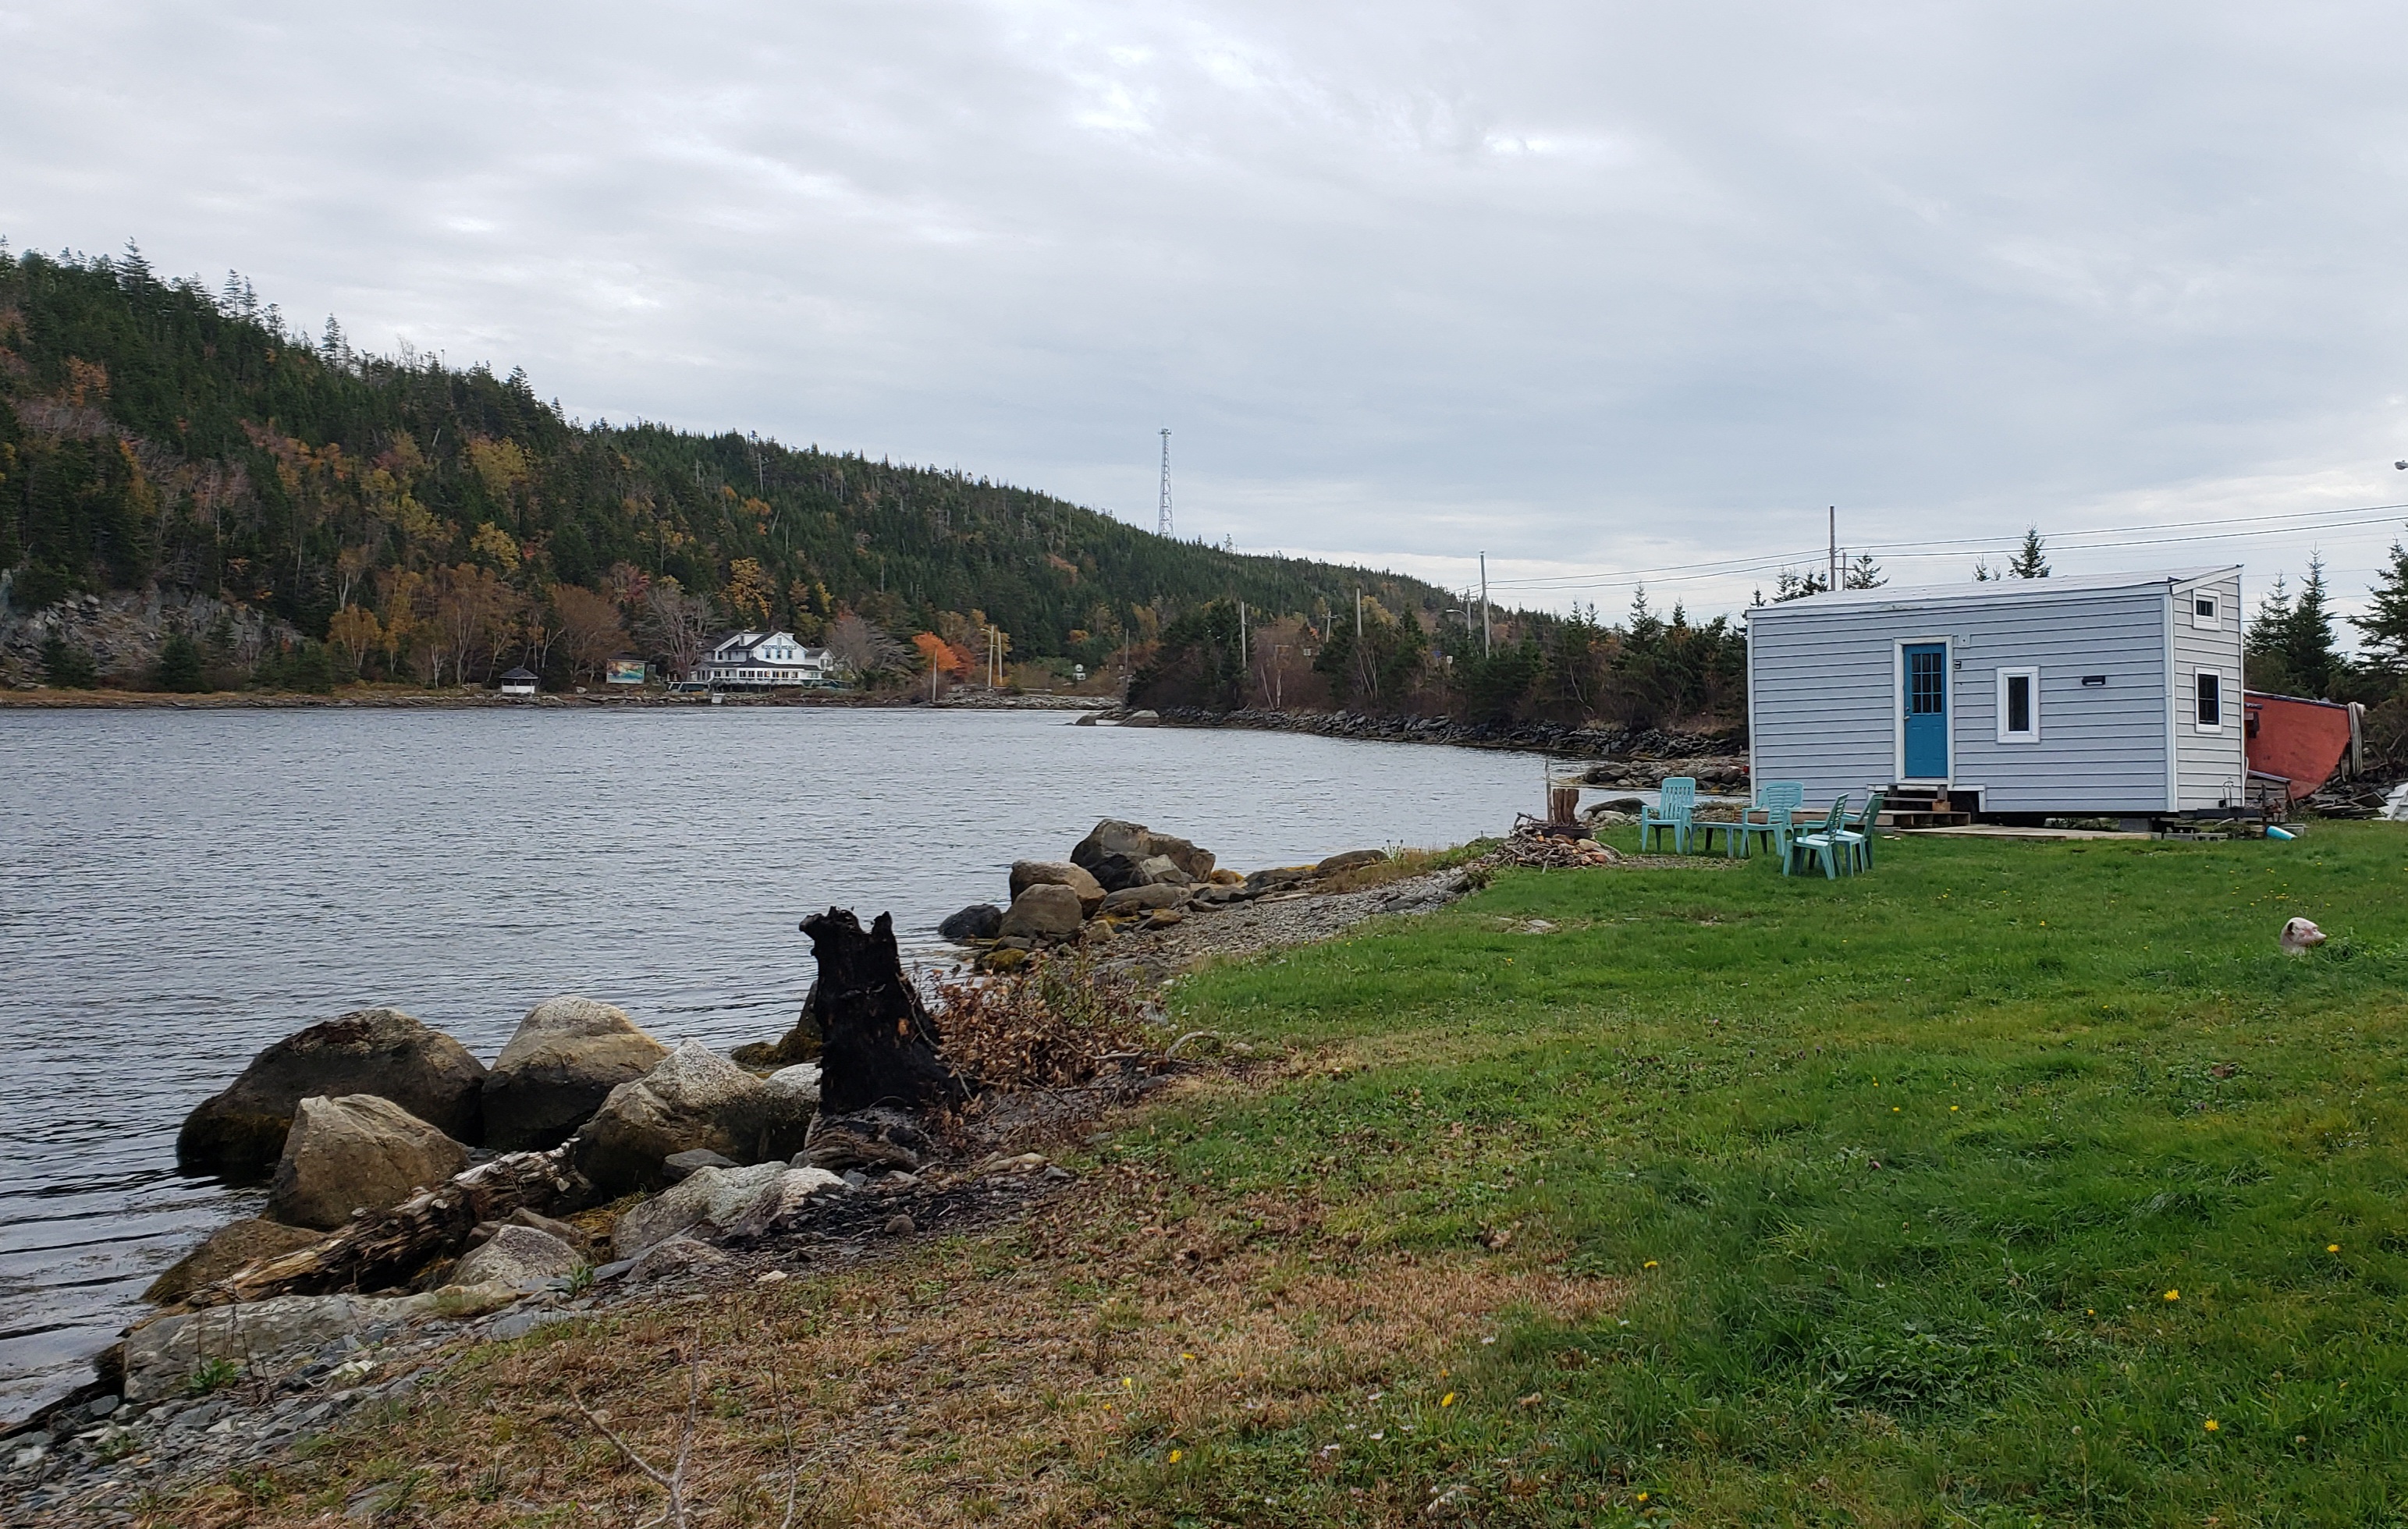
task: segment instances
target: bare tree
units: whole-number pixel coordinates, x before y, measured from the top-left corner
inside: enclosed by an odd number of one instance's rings
[[[627,640],[618,606],[607,596],[580,586],[565,584],[555,588],[552,600],[561,641],[566,644],[568,658],[577,678],[591,680],[605,664],[624,648]]]
[[[653,582],[646,592],[642,627],[645,637],[665,657],[670,669],[681,679],[690,675],[701,655],[717,616],[713,603],[707,594],[687,593],[674,578],[664,576]]]
[[[865,679],[901,667],[909,651],[901,643],[854,612],[844,611],[829,626],[825,646],[836,660],[854,675]]]

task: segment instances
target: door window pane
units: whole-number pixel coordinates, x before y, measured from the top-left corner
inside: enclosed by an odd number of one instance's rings
[[[1944,710],[1944,680],[1943,653],[1920,651],[1909,653],[1909,712],[1915,715],[1937,714]]]

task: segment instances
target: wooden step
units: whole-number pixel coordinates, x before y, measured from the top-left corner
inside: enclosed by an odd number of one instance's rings
[[[1878,821],[1879,826],[1907,829],[1963,826],[1971,823],[1972,814],[1959,811],[1941,810],[1915,810],[1891,811],[1885,809]]]

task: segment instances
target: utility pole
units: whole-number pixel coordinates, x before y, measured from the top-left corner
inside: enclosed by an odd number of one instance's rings
[[[1827,592],[1837,593],[1839,586],[1839,565],[1836,540],[1836,507],[1832,505],[1829,508],[1828,529],[1829,546]]]
[[[1174,528],[1168,445],[1171,433],[1167,426],[1160,430],[1162,448],[1157,534],[1166,538],[1172,536]]]
[[[1484,660],[1491,656],[1491,612],[1485,571],[1485,555],[1484,550],[1480,554],[1481,600],[1484,643]]]

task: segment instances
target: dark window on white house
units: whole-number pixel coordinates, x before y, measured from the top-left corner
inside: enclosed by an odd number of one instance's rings
[[[2039,668],[2035,667],[2013,667],[1997,670],[1997,738],[2000,743],[2039,743],[2040,737]]]
[[[2196,676],[2196,723],[2200,728],[2208,729],[2221,727],[2220,675],[2213,671],[2201,670]]]

